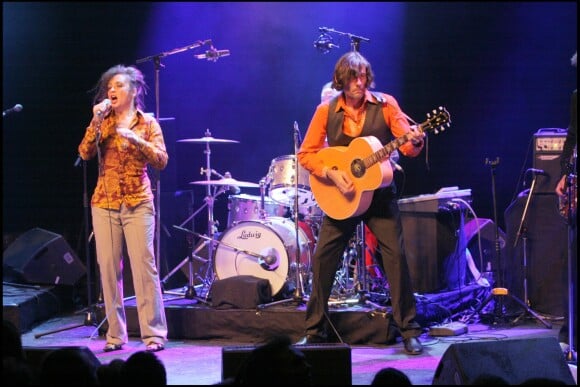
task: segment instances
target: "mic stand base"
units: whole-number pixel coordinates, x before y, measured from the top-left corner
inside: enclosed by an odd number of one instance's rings
[[[522,301],[518,298],[510,293],[506,288],[493,288],[487,297],[479,306],[467,319],[468,321],[477,314],[490,302],[495,299],[494,316],[494,323],[501,319],[506,319],[503,315],[504,297],[508,297],[519,304],[525,310],[521,315],[511,322],[511,325],[515,325],[518,320],[523,316],[528,313],[544,325],[548,329],[552,329],[552,324],[546,321],[538,314]]]
[[[50,334],[57,333],[74,329],[79,328],[85,326],[91,326],[98,327],[97,315],[95,311],[90,307],[85,314],[83,323],[77,324],[70,326],[40,333],[34,335],[35,339],[37,339]],[[100,330],[99,331],[100,334],[105,333]]]
[[[577,354],[575,350],[573,348],[569,347],[564,351],[564,353],[566,362],[575,365],[577,365]]]

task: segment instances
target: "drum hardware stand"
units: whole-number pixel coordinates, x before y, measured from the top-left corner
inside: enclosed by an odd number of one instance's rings
[[[206,196],[204,199],[204,205],[201,207],[178,227],[173,226],[178,229],[188,231],[182,227],[186,223],[198,213],[202,208],[207,207],[208,216],[207,223],[209,237],[202,237],[207,240],[196,249],[163,279],[163,282],[187,261],[189,265],[189,275],[187,291],[185,293],[184,297],[188,299],[196,299],[208,304],[207,298],[209,298],[210,290],[214,280],[212,260],[213,252],[213,243],[207,242],[214,240],[216,224],[213,214],[214,210],[214,204],[215,198],[225,191],[225,186],[223,186],[212,195],[211,184],[206,184]],[[204,279],[207,290],[205,299],[198,298],[193,283],[193,259],[194,257],[208,265]],[[212,173],[222,176],[212,169],[210,161],[211,153],[209,141],[207,141],[204,153],[206,156],[206,169],[202,167],[200,173],[206,175],[206,181],[210,183]],[[204,259],[196,255],[206,244],[208,247],[208,258]],[[207,128],[204,136],[211,139],[211,132]],[[195,235],[201,236],[195,232]]]
[[[268,179],[267,177],[263,177],[259,182],[260,194],[260,208],[259,219],[263,221],[264,220],[266,219],[265,200],[265,188],[268,183]]]
[[[271,306],[288,303],[289,302],[295,302],[299,305],[304,304],[307,300],[304,293],[304,285],[301,271],[302,267],[300,258],[301,254],[301,250],[299,238],[299,225],[298,220],[299,209],[298,200],[299,194],[298,190],[299,176],[299,164],[297,155],[300,144],[300,131],[297,123],[295,120],[293,128],[294,152],[294,158],[296,174],[294,184],[294,193],[293,214],[295,229],[295,240],[296,246],[294,267],[295,281],[295,289],[292,298],[285,299],[265,304],[258,305],[258,309],[264,309]],[[288,266],[292,269],[292,264]]]
[[[504,277],[503,267],[501,257],[501,253],[498,221],[497,214],[496,192],[495,181],[495,172],[500,160],[497,156],[495,160],[490,160],[486,157],[485,164],[490,166],[491,173],[492,193],[495,228],[495,246],[499,271],[498,276],[498,282],[499,286],[492,289],[489,295],[467,319],[468,322],[473,316],[477,314],[491,301],[495,298],[494,311],[494,323],[501,318],[505,318],[504,313],[504,297],[509,297],[520,305],[525,311],[530,314],[543,324],[546,328],[551,329],[552,325],[543,319],[524,302],[510,293],[508,289],[502,286]],[[520,226],[520,231],[524,221],[526,211],[535,185],[536,175],[534,177]],[[518,238],[515,239],[517,244]]]
[[[207,259],[201,257],[196,255],[202,248],[197,248],[186,257],[173,269],[161,280],[162,285],[165,285],[166,281],[186,263],[187,263],[191,256],[197,260],[203,263],[208,263]],[[178,225],[182,227],[197,215],[200,211],[206,207],[207,203],[205,203],[200,207],[186,219]],[[170,292],[165,292],[168,293]]]

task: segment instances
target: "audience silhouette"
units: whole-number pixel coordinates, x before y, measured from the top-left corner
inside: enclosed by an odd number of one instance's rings
[[[98,366],[89,358],[87,354],[77,347],[65,347],[56,349],[47,353],[41,361],[39,379],[41,385],[52,386],[98,386],[97,371]]]
[[[127,385],[139,385],[162,386],[167,385],[167,377],[165,365],[163,363],[154,352],[146,351],[138,351],[131,355],[124,363],[121,368],[121,380]]]
[[[25,352],[23,348],[21,334],[18,328],[9,320],[3,319],[2,344],[3,359],[2,374],[2,380],[5,385],[33,385],[37,384],[35,375],[32,369],[26,360]]]
[[[114,359],[106,364],[99,366],[97,370],[97,376],[100,386],[118,386],[125,385],[122,380],[122,369],[125,363],[124,359]]]
[[[398,369],[391,367],[386,367],[379,370],[375,375],[371,383],[372,386],[383,386],[387,385],[400,386],[411,386],[412,384],[408,376],[402,371]]]

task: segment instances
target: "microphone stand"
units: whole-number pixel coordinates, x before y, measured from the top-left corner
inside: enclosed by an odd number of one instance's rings
[[[155,89],[156,119],[160,121],[160,105],[159,78],[160,68],[165,66],[161,64],[161,58],[189,50],[194,49],[207,44],[211,45],[212,41],[208,39],[204,41],[198,41],[188,46],[178,48],[136,60],[136,64],[153,61],[155,73]],[[154,251],[156,262],[156,266],[159,273],[160,271],[160,257],[161,211],[161,194],[160,171],[152,168],[150,168],[150,175],[154,178],[155,184],[154,190],[156,214],[155,231],[155,240]]]
[[[573,247],[576,234],[575,230],[577,212],[577,175],[573,173],[569,173],[566,177],[566,182],[567,210],[566,214],[568,237],[567,261],[568,299],[568,348],[565,353],[566,362],[577,363],[577,354],[574,342],[574,297],[575,291],[574,274],[574,262],[575,256]],[[571,169],[576,172],[577,151],[575,147],[572,158]]]
[[[468,321],[477,314],[491,301],[495,298],[494,309],[494,324],[499,320],[505,320],[504,311],[504,297],[509,297],[523,307],[527,312],[531,314],[543,324],[546,328],[551,329],[552,325],[541,318],[537,313],[532,310],[522,301],[509,292],[507,288],[503,287],[503,277],[504,275],[501,257],[501,253],[497,212],[495,178],[496,168],[500,161],[499,156],[494,160],[490,160],[486,157],[485,164],[490,166],[491,171],[492,193],[495,228],[495,246],[499,273],[497,282],[499,286],[493,288],[487,297],[466,320]]]
[[[89,219],[89,204],[87,184],[87,161],[83,160],[79,156],[74,165],[76,168],[82,160],[83,168],[83,195],[84,217],[84,228],[85,250],[87,278],[87,306],[84,321],[82,323],[67,327],[35,334],[36,339],[49,334],[65,331],[85,326],[98,326],[97,323],[96,313],[92,299],[92,276],[90,246]]]
[[[524,278],[523,277],[524,299],[524,312],[514,320],[513,319],[512,324],[516,324],[520,318],[524,317],[528,313],[530,314],[544,324],[547,328],[551,328],[553,326],[544,320],[529,307],[527,276],[527,229],[525,226],[525,221],[531,200],[536,185],[537,177],[537,173],[534,172],[527,199],[524,208],[514,243],[514,250],[517,246],[521,236],[522,241]]]
[[[368,42],[370,42],[370,39],[365,37],[359,36],[349,33],[338,31],[332,28],[323,27],[319,27],[319,31],[325,33],[335,33],[340,35],[347,36],[351,41],[351,47],[352,51],[357,51],[357,53],[360,49],[360,45],[361,41]]]
[[[304,304],[307,300],[304,295],[303,279],[301,273],[302,265],[300,261],[301,250],[299,238],[299,221],[298,216],[299,212],[298,197],[299,165],[297,157],[300,142],[299,138],[300,134],[297,122],[294,122],[294,129],[293,133],[294,145],[294,156],[296,176],[294,183],[295,192],[294,193],[294,201],[293,205],[295,229],[295,242],[296,244],[294,270],[295,289],[291,298],[281,300],[265,304],[261,304],[256,307],[259,309],[264,309],[270,306],[294,302],[300,305]],[[292,269],[292,264],[288,266]]]

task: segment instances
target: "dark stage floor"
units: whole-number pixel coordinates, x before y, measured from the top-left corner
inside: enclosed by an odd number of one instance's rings
[[[529,364],[545,364],[548,368],[563,373],[570,380],[576,379],[576,367],[567,363],[557,339],[563,319],[541,316],[552,328],[548,328],[538,319],[525,315],[514,322],[510,315],[500,319],[482,313],[473,317],[466,323],[467,332],[451,336],[437,335],[434,326],[424,332],[422,339],[426,350],[419,356],[405,355],[399,337],[391,343],[386,339],[393,338],[388,329],[389,308],[362,297],[362,301],[333,299],[330,317],[338,332],[344,344],[325,344],[303,347],[304,353],[318,366],[325,370],[350,368],[350,373],[335,373],[340,382],[358,385],[369,384],[377,371],[384,367],[395,367],[404,371],[416,385],[448,382],[449,374],[436,371],[440,363],[446,363],[445,370],[477,373],[476,365],[493,369],[494,365],[483,353],[491,352],[494,358],[502,352],[514,376],[523,371],[528,376],[538,368]],[[231,362],[237,361],[233,355],[248,351],[272,334],[286,334],[295,339],[301,336],[304,318],[304,305],[292,302],[262,308],[242,309],[219,309],[198,301],[166,293],[165,297],[169,329],[169,340],[164,351],[157,353],[167,368],[169,385],[204,385],[220,383],[223,373],[231,372]],[[51,286],[39,289],[19,288],[4,284],[4,318],[15,319],[24,328],[23,341],[28,351],[36,353],[50,350],[54,347],[71,346],[86,347],[102,365],[116,358],[127,359],[132,353],[145,349],[138,337],[138,326],[133,299],[126,299],[130,341],[121,351],[106,353],[102,351],[105,341],[96,325],[102,321],[100,317],[94,320],[95,324],[86,324],[87,310],[73,311],[64,302],[55,302],[63,295],[57,295]],[[475,286],[452,292],[417,296],[420,314],[426,327],[437,323],[461,320],[471,316],[473,308],[466,299],[479,300],[486,294],[480,287]],[[453,360],[461,348],[467,348],[469,355]],[[348,361],[342,356],[345,350],[351,353]],[[521,356],[522,351],[532,356]]]

